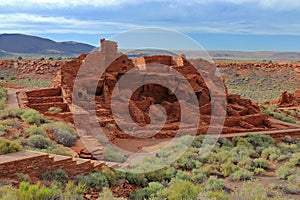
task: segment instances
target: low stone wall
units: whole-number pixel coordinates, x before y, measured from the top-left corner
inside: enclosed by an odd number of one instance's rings
[[[91,172],[96,170],[100,170],[104,165],[104,164],[100,162],[96,165],[89,160],[85,160],[81,159],[79,162],[70,157],[63,156],[59,156],[59,160],[55,161],[55,157],[48,154],[39,153],[41,154],[26,158],[21,158],[13,160],[6,162],[0,162],[0,178],[16,178],[18,173],[22,173],[30,175],[30,177],[35,178],[39,178],[41,174],[42,174],[48,171],[54,171],[60,169],[64,170],[68,175],[71,178],[79,174],[87,174]]]

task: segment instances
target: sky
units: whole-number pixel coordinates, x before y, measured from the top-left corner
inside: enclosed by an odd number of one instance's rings
[[[45,37],[57,41],[74,41],[87,43],[93,45],[99,45],[99,38],[109,38],[129,30],[153,27],[164,28],[182,33],[195,40],[207,50],[229,50],[252,51],[300,51],[300,0],[294,0],[188,0],[184,1],[178,0],[92,0],[85,1],[79,0],[0,0],[0,33],[19,33]]]

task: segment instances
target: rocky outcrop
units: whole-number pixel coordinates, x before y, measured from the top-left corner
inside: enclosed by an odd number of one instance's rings
[[[295,90],[295,92],[294,93],[290,93],[286,91],[282,93],[279,99],[278,103],[279,107],[295,107],[300,106],[300,90]]]

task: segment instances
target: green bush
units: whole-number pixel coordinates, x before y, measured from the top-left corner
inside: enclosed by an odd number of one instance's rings
[[[116,177],[115,172],[108,167],[104,166],[103,168],[102,166],[101,172],[106,178],[107,179],[110,186],[115,185],[116,183]]]
[[[286,179],[289,178],[287,177],[296,173],[296,170],[293,164],[289,162],[286,162],[283,166],[279,167],[276,171],[276,175],[281,179]]]
[[[293,164],[294,166],[298,166],[299,168],[300,164],[300,153],[297,153],[293,155],[292,158],[290,158],[289,162]]]
[[[30,182],[31,180],[30,176],[27,174],[21,173],[17,173],[17,177],[19,182]]]
[[[88,176],[87,183],[87,187],[89,188],[93,188],[99,190],[97,191],[101,191],[103,187],[107,187],[109,186],[107,178],[101,173],[99,172],[93,172],[95,173],[90,173]]]
[[[178,168],[185,170],[193,170],[191,169],[195,168],[195,162],[198,158],[200,156],[196,153],[194,153],[190,151],[186,151],[180,158],[175,161],[174,165]]]
[[[207,190],[210,190],[215,191],[224,189],[225,185],[223,180],[222,179],[218,179],[218,178],[214,176],[210,176],[208,180],[206,181],[205,188],[206,186]]]
[[[263,175],[265,173],[265,169],[261,168],[255,168],[254,171],[254,175]]]
[[[21,119],[22,114],[26,111],[20,108],[9,108],[11,109],[6,109],[7,111],[7,116],[10,117],[14,118],[16,117]]]
[[[114,197],[114,196],[110,190],[110,189],[106,187],[105,186],[100,194],[99,192],[99,195],[98,200],[126,200],[123,198],[118,198]]]
[[[126,173],[125,178],[132,184],[139,186],[145,186],[147,184],[147,180],[144,174],[142,173],[137,173],[127,170]]]
[[[51,179],[52,181],[56,181],[60,182],[65,183],[67,182],[69,178],[67,174],[64,170],[60,169],[56,170],[51,173]]]
[[[164,188],[165,187],[161,184],[157,182],[150,182],[148,187],[147,187],[140,189],[139,189],[133,193],[130,194],[130,198],[134,200],[139,200],[146,199],[157,198],[157,193],[163,190]]]
[[[21,150],[21,146],[15,142],[7,140],[3,138],[0,138],[0,155],[3,154],[11,153],[20,151]]]
[[[50,123],[42,125],[42,128],[47,131],[52,132],[54,139],[54,140],[60,144],[62,144],[65,146],[69,147],[73,146],[78,138],[76,134],[75,135],[75,130],[70,126],[64,123],[60,122],[54,122]]]
[[[78,138],[78,136],[68,131],[64,130],[58,130],[54,132],[53,131],[53,136],[55,141],[60,144],[65,145],[63,146],[69,147],[73,146]]]
[[[270,164],[266,159],[262,158],[256,158],[258,159],[254,159],[253,161],[253,165],[256,169],[257,168],[269,169],[270,165]]]
[[[31,125],[30,127],[26,129],[25,133],[31,136],[34,135],[39,135],[46,136],[46,133],[43,128],[39,127],[38,127],[35,125]]]
[[[254,173],[249,171],[245,169],[241,169],[233,173],[230,177],[231,180],[236,181],[247,180],[251,180],[254,174]]]
[[[172,167],[168,166],[167,167],[157,170],[146,173],[145,172],[145,176],[149,182],[155,182],[159,181],[160,182],[166,180],[168,181],[175,177],[176,169]]]
[[[41,113],[40,115],[39,112],[35,110],[31,109],[30,110],[26,110],[21,116],[22,121],[23,120],[27,123],[31,124],[40,125],[42,123],[46,121]]]
[[[178,170],[175,178],[177,179],[191,181],[192,180],[190,174],[185,171],[179,170]]]
[[[127,159],[127,157],[123,154],[119,152],[113,150],[107,149],[109,150],[105,151],[103,155],[104,155],[104,159],[105,161],[114,162],[122,163],[126,161]]]
[[[8,131],[7,127],[1,124],[0,125],[0,137],[2,137],[6,135]]]
[[[51,107],[47,110],[49,111],[47,112],[58,113],[62,112],[62,109],[60,108],[55,107]]]
[[[54,145],[50,139],[41,135],[34,135],[32,136],[31,136],[27,139],[29,143],[29,146],[33,148],[40,149],[46,149],[50,147],[53,147]]]
[[[200,190],[200,187],[198,186],[193,184],[192,182],[183,180],[175,179],[175,178],[171,180],[170,185],[169,187],[163,190],[162,191],[162,196],[170,200],[187,199],[185,200],[192,199],[196,199],[197,196]]]
[[[6,119],[2,121],[1,120],[0,124],[4,126],[13,128],[18,129],[22,128],[21,127],[21,125],[18,119]]]
[[[282,196],[281,197],[280,193],[274,192],[272,193],[272,197],[270,196],[268,191],[266,187],[257,181],[256,180],[254,181],[248,181],[241,183],[242,184],[229,195],[228,199],[239,200],[283,200],[287,198]]]
[[[231,175],[233,173],[239,169],[239,167],[238,167],[232,163],[230,162],[228,162],[221,165],[221,171],[223,176],[227,177]]]
[[[65,183],[67,182],[69,178],[65,171],[61,169],[57,169],[59,170],[51,171],[53,172],[47,171],[40,176],[41,179],[47,181],[56,181],[61,183]]]
[[[207,176],[205,174],[198,172],[198,171],[197,169],[193,169],[192,172],[192,179],[194,183],[201,183],[205,181],[203,180],[205,180]]]
[[[265,148],[272,146],[274,146],[274,140],[271,136],[267,135],[257,135],[249,134],[246,136],[246,140],[256,148],[258,147]]]
[[[105,127],[110,130],[114,130],[116,128],[115,125],[116,124],[108,123],[108,125],[107,123]]]

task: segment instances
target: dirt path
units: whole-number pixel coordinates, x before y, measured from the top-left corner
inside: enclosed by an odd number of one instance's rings
[[[18,91],[14,89],[8,89],[8,93],[7,108],[19,108],[19,106],[16,93]]]

